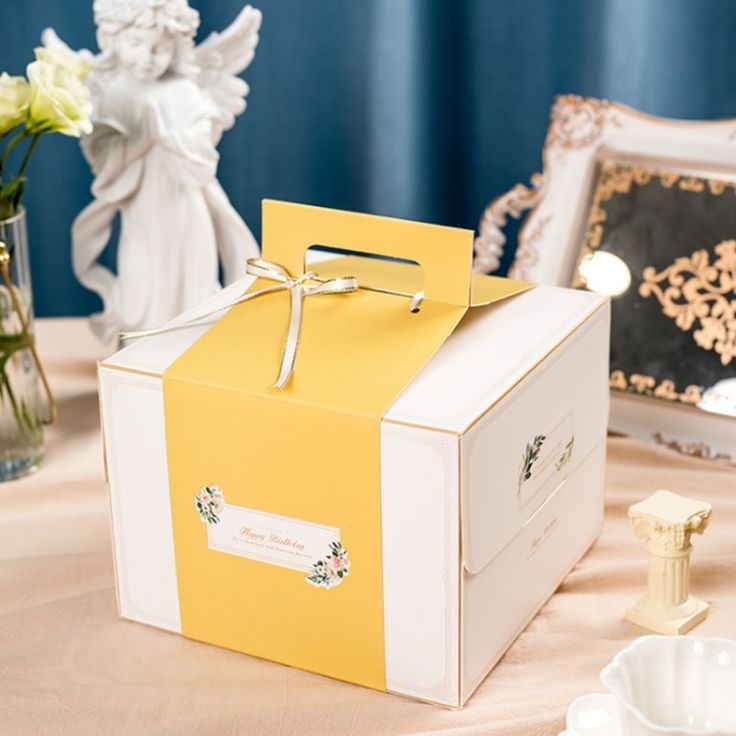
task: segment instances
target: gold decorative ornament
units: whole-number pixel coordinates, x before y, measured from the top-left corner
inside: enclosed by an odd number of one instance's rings
[[[629,383],[623,371],[619,370],[616,370],[611,372],[609,379],[609,388],[616,390],[623,391],[627,390]]]
[[[531,188],[519,183],[510,190],[492,201],[484,211],[479,224],[479,232],[474,242],[474,257],[473,268],[475,272],[486,273],[494,271],[500,266],[500,260],[506,240],[503,229],[506,225],[508,216],[518,219],[525,211],[534,208],[543,195],[543,178],[541,174],[535,173],[530,178]]]
[[[612,161],[605,161],[601,165],[589,214],[586,232],[575,272],[574,287],[579,288],[585,285],[580,275],[579,268],[583,259],[590,256],[601,244],[604,233],[604,224],[609,216],[603,204],[609,201],[615,193],[628,194],[633,183],[643,186],[649,183],[654,172],[652,169],[618,164]]]
[[[720,196],[725,190],[727,185],[725,181],[709,179],[707,183],[711,194],[715,196]]]
[[[576,149],[583,148],[592,144],[600,137],[605,120],[605,116],[610,104],[607,100],[601,100],[593,98],[585,98],[575,95],[562,95],[557,98],[552,108],[549,131],[545,145],[550,148],[559,147],[565,149]]]
[[[513,264],[509,270],[509,277],[514,279],[527,280],[531,269],[538,262],[539,256],[537,248],[537,243],[541,239],[548,224],[553,219],[553,215],[550,213],[539,219],[534,228],[528,235],[522,234]]]
[[[644,269],[642,276],[644,280],[639,289],[639,294],[644,298],[654,295],[658,300],[665,315],[672,318],[679,329],[685,332],[693,330],[692,336],[696,344],[704,350],[717,352],[723,366],[729,365],[736,355],[736,240],[725,240],[716,245],[714,249],[718,257],[711,264],[708,250],[695,250],[690,257],[678,257],[674,263],[659,273],[651,265]]]
[[[643,298],[655,294],[662,305],[664,314],[673,318],[679,328],[685,331],[697,327],[692,337],[700,347],[718,353],[724,366],[736,356],[736,241],[724,241],[714,248],[718,257],[712,264],[707,250],[697,251],[688,257],[677,258],[672,265],[660,273],[648,266],[642,274],[644,281],[638,289]],[[608,214],[605,206],[615,194],[629,194],[633,186],[646,186],[655,178],[664,189],[676,186],[683,191],[701,193],[707,189],[714,196],[721,196],[727,191],[736,192],[736,183],[715,179],[706,179],[640,165],[625,164],[609,160],[601,163],[582,247],[579,254],[573,285],[577,288],[586,287],[579,266],[601,246]],[[635,373],[628,376],[620,370],[611,372],[609,384],[612,389],[690,405],[696,404],[702,400],[702,388],[692,384],[680,391],[672,380],[667,379],[658,384],[654,377]]]
[[[656,384],[656,380],[650,376],[634,373],[629,378],[629,382],[636,392],[642,394],[652,394]]]
[[[734,458],[728,453],[714,451],[710,446],[703,442],[698,441],[694,442],[684,442],[671,438],[667,438],[660,432],[656,432],[651,436],[657,444],[685,455],[702,459],[726,462],[733,462]]]
[[[703,192],[705,188],[705,182],[701,179],[694,177],[686,177],[681,180],[679,186],[684,191],[688,191],[698,193]]]
[[[686,404],[698,404],[702,398],[702,391],[700,387],[693,384],[689,385],[681,392],[677,391],[675,383],[669,379],[664,379],[659,385],[654,377],[635,373],[628,376],[621,370],[613,370],[609,378],[609,387],[615,390],[634,393],[670,401],[675,401]]]
[[[675,172],[661,170],[651,167],[619,163],[608,160],[601,163],[582,247],[578,259],[578,267],[583,259],[600,246],[604,233],[604,224],[607,219],[606,202],[610,201],[614,194],[630,194],[632,185],[645,186],[651,182],[653,178],[657,179],[663,188],[670,189],[676,184],[680,190],[696,193],[704,192],[706,185],[713,196],[720,196],[728,189],[736,192],[736,183],[715,179],[704,179]],[[584,286],[576,267],[574,286],[578,288]]]

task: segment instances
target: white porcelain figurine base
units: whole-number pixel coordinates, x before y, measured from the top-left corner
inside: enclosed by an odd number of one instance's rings
[[[660,634],[677,635],[687,632],[706,618],[710,604],[689,595],[690,557],[692,548],[690,540],[692,533],[702,534],[709,523],[712,508],[709,504],[680,496],[665,490],[659,490],[647,499],[629,507],[629,518],[637,537],[645,540],[650,556],[647,593],[626,613],[626,618],[633,623]]]

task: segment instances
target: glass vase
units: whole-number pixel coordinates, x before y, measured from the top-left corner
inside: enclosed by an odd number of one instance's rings
[[[25,209],[21,209],[15,216],[0,221],[0,240],[4,242],[10,257],[9,275],[14,287],[17,304],[23,312],[27,328],[25,332],[9,287],[4,278],[0,277],[0,482],[18,478],[35,470],[43,457],[43,426],[38,373],[30,347],[33,331],[33,303]]]

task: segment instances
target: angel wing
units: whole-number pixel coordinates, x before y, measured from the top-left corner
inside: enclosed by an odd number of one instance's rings
[[[248,84],[237,75],[246,69],[253,59],[258,42],[262,16],[261,12],[247,4],[230,26],[220,33],[214,32],[195,48],[195,58],[199,71],[195,81],[213,100],[218,110],[220,118],[217,136],[234,125],[235,117],[243,113],[246,108],[245,98],[250,90]]]

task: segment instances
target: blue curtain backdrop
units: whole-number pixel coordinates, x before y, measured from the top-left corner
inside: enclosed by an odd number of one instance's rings
[[[272,197],[474,228],[486,201],[539,168],[549,109],[556,93],[575,93],[618,100],[653,114],[689,118],[736,116],[736,2],[729,0],[311,0],[253,0],[265,15],[256,58],[245,76],[251,87],[247,112],[221,144],[220,179],[236,207],[259,238],[261,198]],[[77,212],[89,201],[90,177],[75,140],[54,136],[43,141],[32,164],[26,204],[29,211],[34,287],[38,315],[87,314],[100,308],[97,298],[75,282],[70,265],[70,225]],[[90,0],[3,0],[0,30],[0,70],[22,73],[45,26],[51,26],[74,47],[95,48]],[[239,0],[189,0],[202,14],[201,36],[227,26],[241,7]]]

